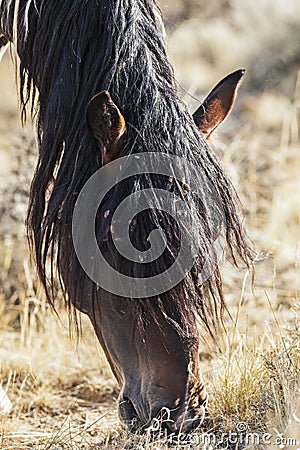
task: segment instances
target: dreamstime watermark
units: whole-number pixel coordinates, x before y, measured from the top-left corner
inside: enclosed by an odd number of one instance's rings
[[[156,425],[151,429],[149,430],[151,435],[153,432],[153,440],[161,445],[180,445],[181,449],[189,450],[199,446],[204,450],[205,449],[209,450],[217,448],[224,449],[252,448],[252,446],[275,446],[279,448],[293,447],[297,447],[299,443],[296,438],[286,437],[282,434],[278,434],[275,436],[270,433],[265,433],[251,432],[248,428],[248,424],[245,422],[239,422],[236,426],[234,430],[226,432],[209,432],[201,433],[196,431],[187,434],[182,432],[170,434],[167,429],[158,429]]]
[[[166,177],[173,182],[178,181],[177,187],[187,185],[190,192],[201,200],[203,196],[203,186],[205,186],[206,204],[210,204],[209,214],[215,211],[216,217],[212,218],[216,223],[215,238],[211,249],[207,249],[206,261],[202,265],[201,272],[198,276],[198,282],[202,283],[208,279],[217,266],[225,245],[225,239],[218,230],[224,225],[225,219],[221,201],[213,184],[194,167],[189,166],[185,159],[177,156],[157,153],[141,153],[117,159],[102,167],[88,180],[79,194],[73,213],[72,232],[74,247],[80,263],[88,276],[103,289],[116,295],[134,298],[144,298],[160,294],[174,287],[181,282],[194,265],[202,242],[197,231],[201,226],[198,215],[191,213],[191,205],[195,208],[195,204],[187,202],[183,196],[167,190],[156,188],[138,189],[120,202],[113,214],[110,227],[112,240],[117,252],[131,263],[140,264],[151,263],[161,257],[166,248],[167,243],[163,227],[152,230],[148,237],[149,249],[143,252],[134,247],[130,238],[130,223],[141,213],[152,208],[160,209],[175,219],[180,232],[180,249],[173,264],[161,273],[145,277],[132,277],[119,272],[106,260],[97,241],[95,226],[97,212],[106,195],[119,183],[133,176],[140,175],[149,176],[153,174]]]

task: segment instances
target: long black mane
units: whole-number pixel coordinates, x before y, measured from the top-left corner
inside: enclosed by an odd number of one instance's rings
[[[196,128],[190,115],[178,97],[172,69],[167,59],[157,6],[153,0],[60,0],[53,2],[45,0],[20,0],[16,9],[14,0],[1,0],[0,5],[0,31],[10,39],[15,41],[20,59],[20,99],[24,116],[29,105],[37,120],[39,157],[31,189],[27,223],[30,243],[34,253],[39,275],[50,303],[55,307],[55,271],[56,269],[69,307],[73,301],[79,303],[86,277],[78,262],[71,239],[72,215],[77,196],[85,183],[99,167],[99,150],[86,125],[86,107],[91,98],[100,91],[107,90],[124,115],[127,125],[126,146],[128,154],[139,152],[164,152],[184,157],[208,182],[212,183],[219,197],[226,220],[226,238],[229,250],[235,261],[239,258],[249,267],[250,255],[244,231],[238,215],[238,200],[230,183],[214,154]],[[155,317],[157,308],[164,309],[169,317],[174,318],[180,327],[194,326],[196,315],[200,316],[211,332],[224,305],[220,273],[217,267],[205,284],[199,284],[197,274],[201,270],[207,251],[211,247],[214,211],[215,206],[206,201],[207,192],[205,184],[198,187],[201,194],[201,208],[191,208],[191,213],[200,216],[206,214],[202,229],[196,230],[202,244],[195,267],[180,285],[157,297],[131,302],[141,315]],[[115,191],[111,201],[115,207],[125,193],[150,186],[161,186],[166,182],[160,177],[138,177]],[[161,223],[160,213],[152,210],[137,223],[135,232],[139,235]],[[94,285],[91,301],[101,301],[100,293]],[[170,234],[169,247],[178,245]]]

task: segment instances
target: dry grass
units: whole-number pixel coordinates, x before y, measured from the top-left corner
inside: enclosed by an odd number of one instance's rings
[[[259,0],[258,11],[245,1],[231,3],[216,0],[200,9],[198,1],[178,1],[174,3],[166,2],[168,14],[177,26],[170,24],[170,51],[173,55],[181,82],[194,93],[209,89],[223,74],[242,65],[250,66],[250,72],[241,89],[235,112],[220,131],[220,142],[215,138],[216,146],[242,200],[249,234],[260,252],[268,253],[270,257],[256,264],[256,279],[253,287],[250,275],[236,270],[226,263],[223,270],[227,301],[234,321],[227,320],[227,334],[223,340],[222,351],[214,352],[204,345],[201,364],[210,395],[208,414],[202,429],[189,436],[167,437],[154,426],[144,435],[129,436],[117,418],[117,387],[88,321],[83,317],[83,336],[79,343],[69,338],[68,321],[63,310],[56,318],[46,305],[36,279],[29,268],[22,218],[35,150],[30,129],[21,131],[17,117],[12,71],[7,58],[0,66],[0,372],[0,386],[7,391],[13,407],[10,413],[0,416],[0,449],[88,449],[92,448],[127,449],[201,449],[206,438],[217,449],[218,439],[231,448],[243,448],[241,444],[230,441],[236,428],[245,423],[250,437],[260,436],[260,443],[251,447],[300,449],[300,397],[299,384],[300,362],[300,232],[299,183],[300,157],[299,134],[300,77],[297,83],[297,51],[295,29],[300,11],[299,2]],[[186,20],[184,4],[190,6],[194,18]],[[278,51],[285,63],[286,73],[278,63]],[[268,25],[263,19],[262,10],[270,17]],[[285,444],[284,438],[299,439]],[[271,433],[268,441],[265,433]]]

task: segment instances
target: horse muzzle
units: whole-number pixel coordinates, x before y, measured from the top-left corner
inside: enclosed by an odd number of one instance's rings
[[[125,423],[132,432],[144,430],[150,427],[154,431],[159,431],[162,429],[167,429],[173,433],[186,433],[192,431],[202,423],[205,415],[205,408],[207,403],[207,399],[196,407],[189,407],[186,403],[176,408],[169,408],[165,406],[166,402],[156,403],[150,408],[140,402],[136,407],[128,397],[120,396],[119,403],[119,416],[122,422]]]

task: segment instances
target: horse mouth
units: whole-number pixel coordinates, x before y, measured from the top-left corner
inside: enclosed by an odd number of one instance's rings
[[[152,427],[157,428],[157,432],[162,429],[166,429],[172,433],[188,433],[192,431],[202,424],[205,414],[205,406],[201,405],[196,408],[190,408],[183,406],[177,410],[170,410],[167,408],[163,408],[158,414],[156,418],[152,420]]]
[[[175,419],[174,420],[170,420],[166,423],[170,431],[176,433],[187,433],[192,431],[196,428],[201,425],[204,419],[205,413],[205,407],[202,405],[195,410],[194,408],[186,410]]]
[[[142,432],[148,429],[159,432],[166,429],[168,432],[175,433],[187,433],[192,431],[196,428],[201,425],[204,419],[206,403],[200,405],[196,408],[193,407],[189,408],[185,406],[181,406],[180,408],[171,410],[163,406],[155,416],[147,420],[146,419],[144,414],[138,414],[133,404],[129,398],[124,397],[119,399],[119,416],[122,422],[128,427],[131,432]]]

